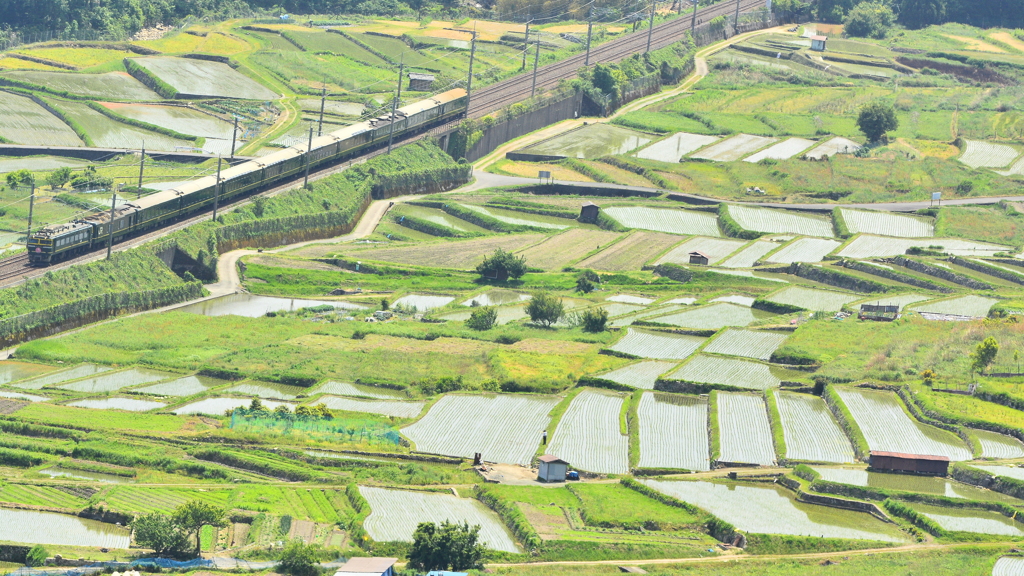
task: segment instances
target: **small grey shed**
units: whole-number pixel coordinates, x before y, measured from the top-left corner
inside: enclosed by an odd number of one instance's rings
[[[569,463],[552,455],[545,454],[539,458],[538,475],[538,480],[545,482],[565,482],[568,465]]]

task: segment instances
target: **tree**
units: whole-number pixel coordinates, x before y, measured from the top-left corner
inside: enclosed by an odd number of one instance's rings
[[[321,550],[318,544],[308,544],[298,539],[293,539],[286,544],[282,551],[279,564],[277,568],[279,572],[293,576],[316,576],[319,572],[319,558]]]
[[[71,180],[72,174],[72,169],[69,167],[61,167],[51,172],[47,175],[46,182],[51,188],[61,188]]]
[[[582,321],[582,327],[585,332],[597,333],[602,332],[606,329],[608,318],[608,311],[603,308],[597,308],[595,309],[588,309],[583,312],[581,317]]]
[[[600,280],[596,273],[591,270],[583,270],[578,274],[576,282],[576,291],[581,293],[588,294],[594,291],[596,287],[595,284],[599,283]]]
[[[314,409],[306,405],[302,405],[295,408],[295,416],[306,417],[311,417],[315,415]]]
[[[287,404],[283,404],[276,407],[273,412],[275,416],[282,417],[291,415],[291,410]]]
[[[313,413],[320,418],[326,420],[333,420],[334,415],[331,411],[325,404],[321,402],[316,405],[312,407]]]
[[[35,545],[27,553],[25,562],[26,566],[33,567],[43,566],[48,556],[46,548],[41,545]]]
[[[260,398],[253,398],[249,406],[249,412],[263,412],[267,411],[262,402]]]
[[[548,327],[557,322],[564,315],[564,307],[562,301],[552,295],[545,292],[534,294],[526,306],[525,310],[532,322]]]
[[[474,308],[469,319],[466,322],[466,326],[473,330],[484,331],[491,329],[496,324],[497,318],[497,311],[494,307],[488,306]]]
[[[198,557],[201,551],[201,529],[207,525],[219,527],[225,525],[225,510],[202,501],[192,500],[183,504],[176,509],[171,520],[176,524],[187,534],[195,536],[195,552]]]
[[[177,555],[185,552],[189,544],[188,534],[179,527],[170,516],[158,513],[151,513],[135,519],[132,523],[132,527],[136,543],[141,546],[151,548],[159,555]]]
[[[485,278],[504,280],[509,278],[513,279],[517,279],[523,276],[526,272],[526,266],[525,257],[517,257],[510,253],[499,248],[489,257],[485,258],[483,262],[476,267],[476,272]]]
[[[931,387],[934,383],[935,378],[937,377],[937,373],[933,370],[927,369],[921,372],[921,377],[925,385]]]
[[[844,20],[844,33],[848,36],[880,38],[884,38],[895,22],[895,15],[889,6],[881,2],[862,2],[853,8],[846,16]]]
[[[995,359],[999,349],[999,345],[994,337],[989,336],[982,342],[977,345],[975,352],[971,354],[972,366],[972,370],[979,373],[983,373],[991,365]]]
[[[933,24],[937,24],[944,21],[946,13],[946,5],[944,0],[903,0],[900,10],[899,19],[900,23],[910,28],[922,28]]]
[[[30,186],[34,184],[35,180],[34,176],[28,169],[21,169],[7,174],[6,179],[8,186],[15,188],[19,186]]]
[[[894,108],[890,105],[879,102],[875,102],[863,106],[860,111],[857,122],[858,128],[863,132],[870,142],[881,142],[885,137],[887,132],[894,130],[898,127],[898,120],[896,116]]]
[[[414,540],[409,555],[409,568],[421,571],[441,570],[460,571],[475,569],[482,569],[482,558],[486,548],[479,541],[479,525],[470,527],[468,523],[456,524],[445,521],[439,526],[434,523],[420,523],[414,533]]]
[[[389,310],[390,304],[387,298],[382,298],[380,303],[382,312],[383,311],[385,311]]]

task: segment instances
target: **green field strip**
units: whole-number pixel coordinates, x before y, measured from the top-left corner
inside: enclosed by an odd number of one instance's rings
[[[643,263],[644,266],[651,265],[656,262],[665,255],[683,243],[690,240],[695,237],[691,235],[684,235],[672,234],[680,237],[679,241],[665,248]]]

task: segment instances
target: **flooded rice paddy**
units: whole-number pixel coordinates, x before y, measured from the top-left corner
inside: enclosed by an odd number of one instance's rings
[[[44,387],[109,371],[111,368],[89,364],[84,364],[72,368],[12,383],[11,385],[20,388],[37,390]]]
[[[897,490],[972,500],[1005,502],[1011,504],[1021,504],[1020,500],[1001,493],[937,477],[902,474],[891,474],[868,471],[862,468],[840,468],[814,467],[824,480],[851,485],[889,490]]]
[[[210,377],[197,375],[193,375],[136,389],[133,392],[137,392],[155,395],[166,396],[184,397],[199,394],[228,383],[228,381]]]
[[[285,311],[293,312],[303,308],[325,305],[330,305],[343,310],[358,310],[366,307],[356,304],[342,301],[316,300],[293,298],[281,298],[243,294],[233,294],[192,304],[178,309],[180,311],[210,316],[231,315],[250,317],[261,317],[270,312]]]
[[[130,542],[128,529],[109,524],[67,515],[37,511],[0,509],[0,540],[29,544],[80,546],[128,549]]]
[[[80,392],[99,393],[116,391],[122,388],[164,380],[174,377],[174,374],[141,368],[134,368],[116,372],[107,372],[91,377],[61,385],[62,389]]]
[[[137,412],[143,412],[160,408],[165,407],[165,403],[154,401],[119,397],[117,398],[88,399],[72,402],[68,404],[70,406],[95,409],[113,409]]]

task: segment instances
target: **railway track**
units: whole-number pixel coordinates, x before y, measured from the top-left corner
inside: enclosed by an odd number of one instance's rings
[[[477,118],[529,97],[533,84],[524,81],[530,74],[522,74],[482,88],[473,92],[467,117]],[[104,249],[100,248],[86,254],[57,263],[45,268],[37,268],[29,265],[27,252],[0,259],[0,288],[43,275],[48,271],[94,260],[102,256]],[[591,48],[590,63],[613,63],[646,49],[648,33],[638,32]],[[549,88],[555,86],[560,80],[573,77],[586,59],[585,54],[578,54],[561,61],[546,65],[538,69],[537,88]],[[651,49],[659,49],[678,41],[690,27],[691,18],[684,16],[655,26],[651,36]],[[115,244],[115,251],[127,249],[209,218],[210,214],[205,212],[159,229]],[[364,161],[384,153],[386,149],[381,146],[347,162],[326,167],[310,174],[310,180],[316,180],[338,172],[355,163]],[[222,213],[249,202],[255,195],[272,196],[295,187],[302,177],[296,177],[266,190],[221,206]],[[722,15],[734,14],[736,7],[734,2],[724,2],[697,11],[697,18],[704,21]],[[427,136],[446,132],[458,125],[461,119],[434,128],[422,133],[394,139],[394,147],[404,145]],[[764,0],[740,0],[740,13],[764,6]]]

